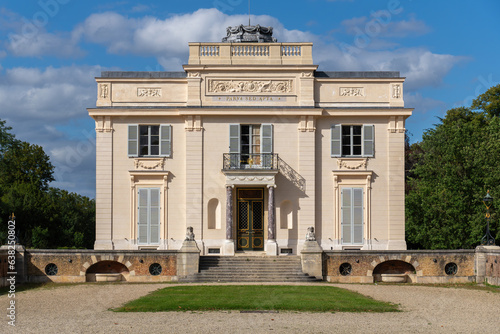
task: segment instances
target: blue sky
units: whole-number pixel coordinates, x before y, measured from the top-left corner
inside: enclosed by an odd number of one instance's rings
[[[248,0],[143,1],[69,0],[37,0],[21,1],[5,0],[0,3],[0,119],[5,120],[19,139],[43,146],[56,168],[54,186],[92,197],[95,193],[95,138],[93,121],[87,114],[86,108],[95,106],[96,86],[94,79],[103,70],[157,71],[168,70],[179,71],[187,61],[187,42],[218,41],[225,35],[226,26],[248,23]],[[474,98],[500,82],[499,56],[500,52],[500,1],[492,0],[461,1],[399,0],[329,0],[275,1],[251,0],[251,23],[274,27],[274,35],[282,42],[314,41],[314,59],[320,70],[339,71],[370,71],[383,70],[400,71],[407,79],[405,85],[405,105],[416,109],[407,124],[413,142],[421,140],[422,133],[433,125],[450,108],[470,104]]]

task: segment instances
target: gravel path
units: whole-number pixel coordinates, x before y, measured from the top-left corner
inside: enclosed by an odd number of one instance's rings
[[[170,285],[156,284],[114,284],[106,285],[87,284],[27,291],[16,294],[16,328],[7,325],[7,309],[9,300],[7,296],[0,296],[0,308],[4,314],[1,318],[0,333],[182,333],[296,333],[386,333],[390,332],[407,333],[474,333],[479,332],[500,333],[498,318],[500,314],[500,293],[472,290],[404,285],[332,285],[353,290],[377,299],[400,304],[403,312],[393,313],[303,313],[287,312],[262,314],[231,312],[175,312],[153,313],[115,313],[107,310],[152,291]]]

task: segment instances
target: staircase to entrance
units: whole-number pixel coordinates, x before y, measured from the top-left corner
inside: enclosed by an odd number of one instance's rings
[[[244,256],[227,257],[217,256],[200,256],[199,273],[187,277],[179,280],[181,282],[315,282],[322,281],[313,276],[310,276],[302,272],[301,260],[299,256],[266,257]]]

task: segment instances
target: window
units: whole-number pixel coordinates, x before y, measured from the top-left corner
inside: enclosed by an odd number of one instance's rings
[[[251,124],[247,125],[239,124],[230,124],[229,135],[229,151],[231,158],[231,167],[255,168],[257,167],[266,168],[271,166],[273,162],[272,154],[273,150],[273,128],[272,124]]]
[[[331,157],[373,157],[374,153],[374,125],[333,125],[331,129]]]
[[[159,244],[160,220],[160,188],[140,188],[138,191],[138,245],[149,245],[151,244],[155,245]]]
[[[171,157],[171,125],[128,125],[128,155],[132,157],[143,156],[141,157],[156,156],[164,156]]]

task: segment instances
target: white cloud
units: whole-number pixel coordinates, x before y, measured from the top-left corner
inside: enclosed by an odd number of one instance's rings
[[[87,41],[105,46],[108,52],[115,54],[132,54],[144,56],[156,56],[162,66],[170,70],[180,70],[180,64],[186,63],[188,56],[188,43],[201,41],[218,42],[226,35],[226,27],[239,25],[246,22],[248,18],[246,15],[227,15],[216,9],[200,9],[192,13],[172,16],[163,20],[153,17],[147,16],[139,19],[129,18],[113,12],[94,14],[89,17],[73,31],[73,35],[77,38],[83,37]],[[252,22],[257,22],[263,26],[273,26],[275,36],[281,41],[310,41],[316,39],[315,35],[297,30],[288,30],[275,18],[265,15],[251,17]]]
[[[7,121],[7,125],[13,128],[12,132],[20,139],[43,147],[46,153],[50,155],[51,161],[56,167],[55,177],[57,181],[51,185],[57,186],[86,195],[93,196],[95,187],[95,144],[90,142],[94,134],[94,122],[88,115],[86,108],[95,106],[96,90],[94,77],[99,75],[101,71],[100,66],[70,66],[72,67],[38,69],[18,67],[5,70],[0,75],[0,101],[2,101],[2,113],[0,118]]]

